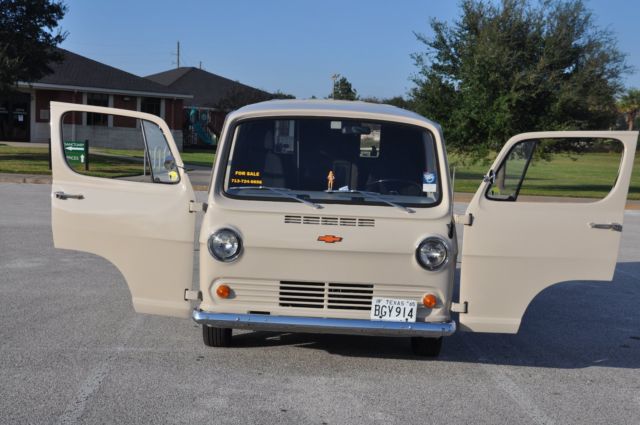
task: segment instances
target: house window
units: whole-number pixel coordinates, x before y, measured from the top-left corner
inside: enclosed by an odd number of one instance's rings
[[[161,107],[161,98],[157,98],[141,97],[141,112],[149,113],[160,117],[161,111],[160,113]]]
[[[87,105],[101,106],[108,107],[109,101],[109,95],[105,94],[91,93],[87,93]],[[108,119],[106,114],[87,113],[87,125],[96,126],[108,126]]]

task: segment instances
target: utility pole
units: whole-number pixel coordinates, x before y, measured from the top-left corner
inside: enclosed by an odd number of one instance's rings
[[[177,54],[176,52],[177,58],[177,68],[180,68],[180,43],[181,42],[177,41]]]

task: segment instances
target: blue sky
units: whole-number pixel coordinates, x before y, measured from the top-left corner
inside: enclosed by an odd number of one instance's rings
[[[331,92],[331,74],[339,73],[347,77],[361,96],[388,97],[405,94],[413,86],[409,78],[417,71],[410,54],[423,49],[412,32],[429,33],[429,20],[433,17],[451,22],[459,15],[458,2],[453,0],[398,0],[393,2],[378,0],[348,0],[296,1],[292,0],[178,1],[137,1],[127,0],[91,1],[67,0],[69,10],[60,26],[70,34],[61,47],[141,76],[175,68],[176,41],[181,42],[181,66],[199,66],[200,60],[205,70],[269,91],[279,90],[304,99],[311,96],[324,97]],[[586,0],[599,26],[612,29],[617,36],[619,49],[628,54],[627,62],[638,70],[624,79],[627,86],[640,88],[640,2],[625,0]]]

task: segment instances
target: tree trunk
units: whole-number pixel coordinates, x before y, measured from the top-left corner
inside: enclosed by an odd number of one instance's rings
[[[633,112],[628,112],[626,115],[626,119],[628,127],[628,130],[631,131],[633,130],[635,120],[638,114],[638,111],[631,111]]]

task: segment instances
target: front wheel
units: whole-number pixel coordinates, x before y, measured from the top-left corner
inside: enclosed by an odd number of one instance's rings
[[[440,353],[443,341],[443,337],[435,338],[413,337],[411,339],[411,345],[413,353],[418,356],[427,357],[437,357]]]
[[[228,328],[223,328],[211,327],[203,323],[202,327],[204,344],[209,347],[230,347],[232,344],[232,329]]]

